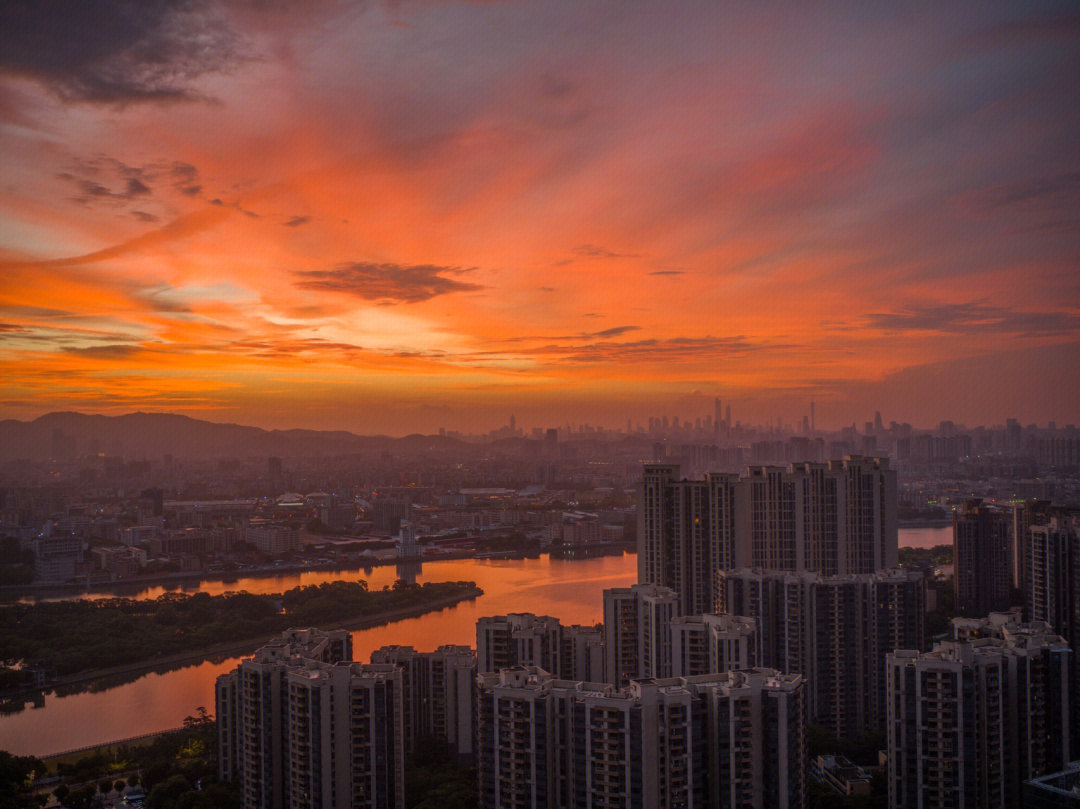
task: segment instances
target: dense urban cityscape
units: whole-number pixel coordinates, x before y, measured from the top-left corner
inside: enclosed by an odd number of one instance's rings
[[[525,431],[510,422],[483,435],[436,435],[389,439],[248,432],[230,444],[217,425],[190,419],[174,454],[101,447],[101,420],[60,413],[4,425],[0,526],[4,539],[4,711],[0,731],[19,755],[55,756],[69,751],[4,733],[4,723],[86,690],[171,670],[221,653],[223,673],[200,675],[203,703],[174,706],[189,718],[187,730],[129,725],[157,738],[202,733],[200,784],[215,784],[212,802],[241,806],[411,806],[432,787],[417,775],[434,762],[445,768],[431,805],[502,807],[568,806],[1050,806],[1077,783],[1080,616],[1080,431],[1073,425],[967,427],[946,422],[927,430],[875,419],[835,431],[817,430],[809,414],[801,423],[748,426],[718,400],[706,418],[656,417],[627,431],[572,426]],[[608,560],[624,565],[623,584],[598,587],[585,624],[533,611],[526,595],[511,612],[477,615],[474,631],[417,648],[415,630],[395,634],[396,621],[484,597],[473,583],[438,585],[423,573],[443,566],[533,564],[544,557],[570,568]],[[196,784],[178,762],[94,796],[72,761],[108,780],[106,762],[138,758],[100,737],[57,769],[41,769],[36,793],[75,806],[68,794],[162,807]],[[354,627],[384,625],[383,643],[363,641],[370,663],[355,662]],[[304,456],[323,439],[357,445],[350,454]],[[150,424],[172,418],[145,414],[104,421]],[[220,447],[240,447],[283,454],[224,456]],[[270,599],[233,591],[262,579]],[[301,581],[282,595],[274,583]]]
[[[1080,4],[1074,0],[962,3],[501,0],[0,0],[0,809],[1080,809]]]

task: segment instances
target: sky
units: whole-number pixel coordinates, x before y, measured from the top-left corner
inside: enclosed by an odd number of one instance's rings
[[[1080,422],[1080,11],[1076,3],[950,3],[520,2],[192,0],[1,0],[0,5],[0,418],[28,419],[56,409],[108,414],[165,411],[271,428],[310,427],[393,434],[491,428],[514,416],[524,428],[589,423],[624,427],[653,415],[705,416],[719,396],[742,422],[798,421],[814,401],[819,427],[836,427],[873,417],[915,423]]]

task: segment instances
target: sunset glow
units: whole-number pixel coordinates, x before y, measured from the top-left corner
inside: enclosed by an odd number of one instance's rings
[[[653,412],[705,413],[719,395],[746,421],[800,417],[815,400],[820,424],[838,427],[880,409],[887,420],[1075,421],[1080,408],[1080,12],[1070,3],[921,4],[891,11],[858,2],[826,17],[801,4],[509,2],[128,3],[94,0],[71,12],[58,2],[3,3],[0,57],[0,417],[29,418],[57,409],[93,412],[170,411],[267,427],[327,427],[390,433],[484,426],[513,414],[524,427],[583,421],[624,426]]]

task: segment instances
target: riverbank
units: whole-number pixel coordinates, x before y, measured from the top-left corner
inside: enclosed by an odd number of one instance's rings
[[[97,684],[112,680],[134,678],[153,671],[166,671],[215,659],[223,659],[248,654],[279,634],[288,625],[356,630],[376,627],[442,610],[482,596],[484,591],[472,582],[429,583],[412,591],[421,595],[426,588],[453,588],[453,592],[430,594],[434,597],[376,612],[356,610],[371,598],[406,598],[411,594],[405,590],[398,592],[352,593],[352,598],[339,601],[321,592],[325,587],[299,588],[282,596],[287,600],[300,589],[303,597],[311,599],[305,605],[280,617],[271,630],[244,637],[161,655],[139,659],[117,666],[99,666],[54,677],[38,688],[24,690],[6,695],[9,700],[30,699],[44,692],[73,693],[91,689]],[[334,586],[357,590],[358,586],[340,582]],[[264,596],[247,596],[251,599],[270,600]],[[176,607],[174,602],[161,608],[167,610]],[[353,610],[342,613],[333,608],[338,603],[341,610]],[[309,605],[320,599],[313,612]],[[153,620],[160,624],[160,614],[156,613]],[[78,621],[78,616],[72,616],[72,620]]]
[[[350,559],[319,563],[307,562],[262,565],[226,572],[188,571],[130,577],[110,582],[85,582],[47,583],[20,585],[0,585],[0,604],[27,599],[73,598],[84,596],[98,597],[102,596],[125,597],[131,593],[153,587],[179,587],[211,582],[229,583],[244,578],[272,578],[283,575],[312,572],[330,572],[338,570],[366,570],[399,564],[395,559]],[[422,558],[421,563],[477,558],[474,550],[439,554]]]

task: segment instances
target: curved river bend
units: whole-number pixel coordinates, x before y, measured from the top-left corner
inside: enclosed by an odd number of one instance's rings
[[[355,659],[367,662],[371,651],[386,644],[407,644],[425,652],[445,643],[475,645],[475,621],[482,616],[526,611],[555,616],[565,624],[593,624],[602,620],[602,590],[612,587],[627,586],[636,581],[636,555],[627,554],[576,561],[552,559],[492,560],[471,559],[425,563],[416,581],[474,580],[485,592],[480,598],[419,617],[352,633]],[[62,697],[47,695],[43,706],[0,717],[0,749],[19,755],[41,756],[177,727],[201,705],[213,713],[215,676],[237,667],[239,657],[222,661],[209,661],[160,674],[151,672],[130,683]],[[394,566],[380,566],[367,571],[360,569],[298,573],[226,583],[206,582],[182,591],[218,593],[233,589],[270,594],[326,581],[365,579],[372,590],[391,584],[398,577]],[[952,543],[952,528],[900,529],[900,545],[925,547]],[[167,590],[155,586],[138,593],[135,598],[154,598]]]

